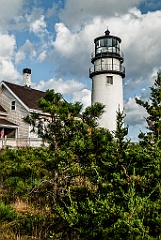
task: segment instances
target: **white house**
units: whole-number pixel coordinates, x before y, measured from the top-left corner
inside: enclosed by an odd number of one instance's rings
[[[29,86],[25,85],[23,86],[8,82],[2,81],[0,85],[0,148],[7,146],[17,147],[28,146],[34,146],[34,147],[42,145],[42,139],[38,138],[36,134],[30,132],[31,126],[24,122],[23,118],[30,114],[32,112],[43,113],[39,107],[37,102],[40,98],[45,96],[45,92],[40,91],[33,89]]]

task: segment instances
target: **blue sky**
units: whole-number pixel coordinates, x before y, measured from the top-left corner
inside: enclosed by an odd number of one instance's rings
[[[160,0],[80,0],[13,0],[0,0],[1,5],[0,12],[0,72],[1,80],[5,80],[20,84],[23,84],[22,77],[22,72],[23,68],[31,68],[32,72],[32,87],[43,90],[54,88],[56,92],[61,92],[68,101],[80,101],[86,106],[90,105],[91,93],[91,81],[88,75],[88,71],[91,65],[90,56],[94,49],[93,39],[98,36],[103,35],[108,26],[112,35],[116,35],[122,39],[122,50],[124,53],[124,65],[126,68],[126,76],[124,80],[124,104],[126,116],[125,120],[129,127],[129,138],[135,141],[140,130],[146,131],[146,123],[144,118],[146,114],[142,108],[135,104],[135,96],[145,99],[149,97],[149,87],[153,85],[157,72],[161,67],[161,4]]]

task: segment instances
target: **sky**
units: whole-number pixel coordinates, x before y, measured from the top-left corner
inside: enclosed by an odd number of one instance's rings
[[[158,72],[161,68],[161,0],[72,0],[0,0],[1,7],[0,10],[0,76],[1,80],[9,81],[14,83],[23,85],[22,72],[24,68],[31,68],[32,74],[32,87],[43,91],[49,89],[53,89],[57,92],[62,93],[65,99],[70,102],[80,101],[86,107],[91,104],[91,80],[89,77],[89,69],[91,66],[91,54],[94,50],[94,38],[104,35],[107,28],[110,30],[110,34],[122,38],[121,49],[124,54],[124,64],[126,71],[126,75],[123,81],[124,97],[125,125],[129,125],[129,131],[128,138],[132,141],[137,141],[137,137],[140,131],[146,132],[146,113],[142,107],[138,106],[135,102],[135,97],[145,100],[149,99],[150,88],[153,84]]]

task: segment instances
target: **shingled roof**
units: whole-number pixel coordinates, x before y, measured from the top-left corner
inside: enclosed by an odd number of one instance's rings
[[[44,92],[30,88],[31,87],[23,86],[19,85],[4,81],[3,81],[7,86],[21,101],[30,109],[41,110],[37,102],[40,98],[45,96],[45,92]]]

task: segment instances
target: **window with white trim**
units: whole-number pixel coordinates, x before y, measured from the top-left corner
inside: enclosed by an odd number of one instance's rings
[[[11,110],[16,110],[16,101],[12,101],[11,104]]]
[[[112,85],[113,83],[113,76],[106,76],[106,82],[108,85]]]

